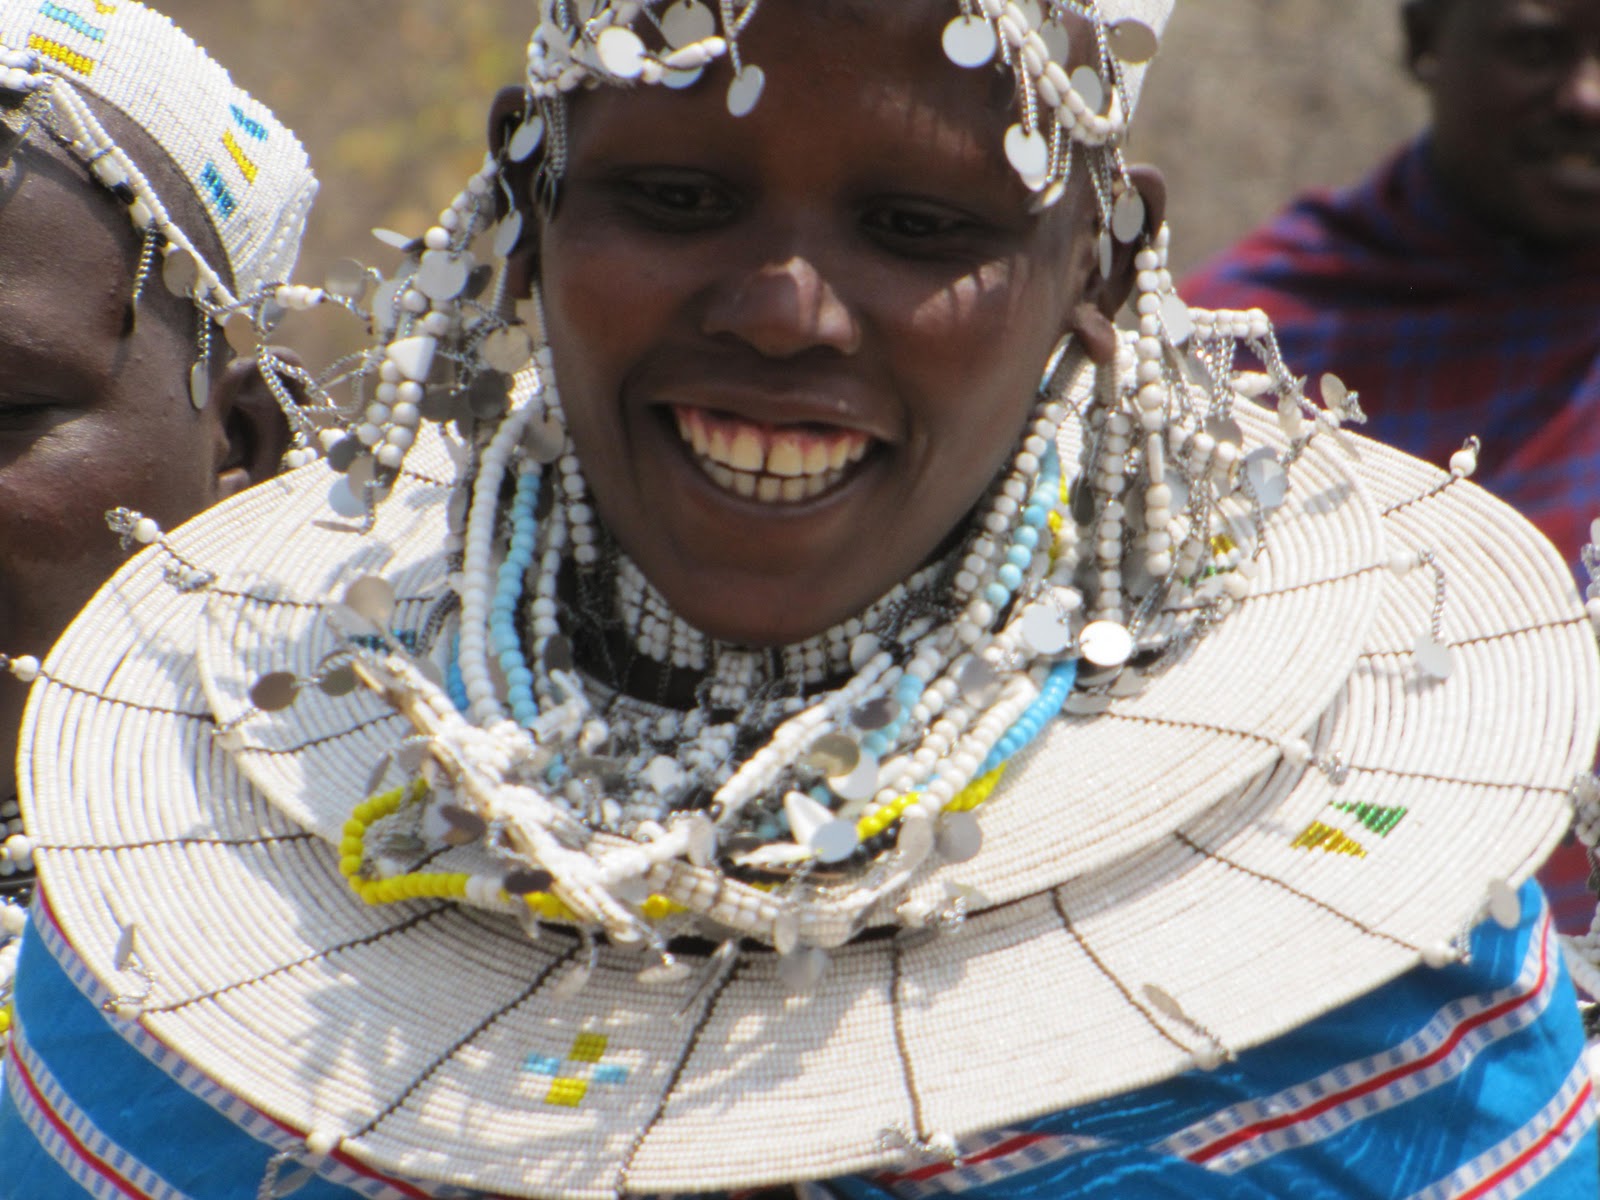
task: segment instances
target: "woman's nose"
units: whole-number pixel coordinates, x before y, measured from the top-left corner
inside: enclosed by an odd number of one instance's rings
[[[790,358],[818,350],[849,356],[860,348],[861,328],[852,307],[811,257],[799,252],[748,269],[733,271],[713,293],[702,320],[704,334],[737,338],[769,358]]]

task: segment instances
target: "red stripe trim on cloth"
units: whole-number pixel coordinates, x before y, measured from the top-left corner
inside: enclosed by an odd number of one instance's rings
[[[108,1026],[107,1035],[121,1038],[171,1078],[174,1084],[226,1117],[238,1130],[240,1137],[252,1139],[274,1153],[303,1151],[308,1134],[255,1108],[185,1060],[164,1041],[140,1023],[117,1029]],[[388,1176],[368,1166],[344,1150],[338,1151],[320,1169],[320,1176],[328,1182],[345,1187],[370,1200],[437,1200],[469,1194],[446,1186],[432,1191]],[[102,1011],[113,998],[111,992],[101,985],[70,943],[49,905],[47,895],[41,894],[30,915],[30,932],[50,954],[73,985]]]
[[[886,1188],[901,1184],[926,1181],[954,1169],[988,1162],[1016,1152],[1028,1146],[1051,1140],[1050,1135],[1029,1133],[1008,1137],[996,1145],[971,1154],[964,1153],[955,1163],[939,1162],[908,1172],[875,1176],[875,1181]]]
[[[1580,1060],[1558,1093],[1528,1125],[1436,1184],[1413,1195],[1412,1200],[1512,1200],[1523,1195],[1557,1168],[1583,1139],[1595,1123],[1594,1084],[1585,1061]]]
[[[1593,1098],[1593,1083],[1586,1083],[1560,1118],[1558,1124],[1550,1129],[1530,1147],[1477,1187],[1459,1194],[1460,1200],[1480,1200],[1520,1171],[1547,1150],[1568,1128],[1580,1115]]]
[[[1305,1126],[1304,1136],[1292,1139],[1294,1148],[1322,1139],[1357,1121],[1401,1104],[1461,1073],[1493,1042],[1521,1031],[1528,1024],[1521,1019],[1529,1009],[1543,1010],[1552,988],[1553,927],[1548,908],[1541,915],[1521,976],[1525,978],[1532,967],[1534,976],[1509,997],[1457,1021],[1432,1048],[1397,1067],[1379,1070],[1377,1064],[1392,1060],[1396,1047],[1322,1073],[1317,1079],[1290,1089],[1288,1095],[1311,1088],[1317,1097],[1297,1105],[1283,1093],[1266,1101],[1256,1101],[1217,1113],[1169,1137],[1160,1144],[1161,1150],[1205,1166],[1253,1141]],[[1196,1146],[1193,1141],[1207,1129],[1237,1121],[1273,1102],[1295,1104],[1294,1110],[1262,1118]],[[1347,1120],[1317,1131],[1308,1129],[1312,1122],[1359,1103],[1359,1111],[1346,1113]],[[1289,1147],[1285,1144],[1276,1150],[1259,1146],[1251,1156],[1240,1155],[1242,1168]],[[1360,1082],[1324,1092],[1338,1080],[1374,1072]],[[1475,1047],[1463,1046],[1474,1033],[1484,1033],[1491,1041]],[[1416,1078],[1440,1066],[1449,1068],[1432,1082]],[[1414,1086],[1389,1091],[1410,1081]],[[1229,1170],[1220,1163],[1214,1169]]]
[[[151,1194],[139,1188],[100,1156],[93,1153],[72,1127],[71,1123],[49,1103],[23,1055],[14,1052],[8,1060],[7,1068],[20,1085],[33,1111],[49,1125],[57,1137],[84,1167],[93,1171],[120,1194],[132,1200],[157,1200]],[[71,1175],[70,1164],[62,1162],[59,1155],[46,1146],[46,1150]]]

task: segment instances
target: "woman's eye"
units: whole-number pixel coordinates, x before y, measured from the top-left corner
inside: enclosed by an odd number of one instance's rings
[[[17,432],[27,432],[44,428],[59,420],[61,410],[58,406],[32,403],[11,403],[0,399],[0,433]]]
[[[667,179],[636,179],[628,182],[626,188],[632,202],[653,217],[675,223],[708,223],[722,218],[733,211],[733,201],[723,190],[705,182]]]
[[[864,222],[867,228],[881,236],[905,243],[926,243],[955,237],[974,231],[974,222],[962,215],[941,209],[904,205],[894,205],[873,210],[866,215]]]

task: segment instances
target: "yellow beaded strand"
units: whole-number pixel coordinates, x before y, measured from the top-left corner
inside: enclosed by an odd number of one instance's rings
[[[419,802],[429,790],[422,780],[373,797],[356,808],[342,831],[340,871],[356,895],[369,906],[380,906],[422,899],[465,900],[472,875],[464,873],[418,872],[377,880],[364,877],[366,837],[372,825],[395,814],[408,804]],[[548,921],[576,924],[579,919],[566,903],[553,893],[539,892],[520,897],[534,915]],[[646,918],[655,922],[689,910],[663,896],[651,895],[640,909]],[[508,904],[515,898],[502,890],[497,897]]]
[[[373,797],[357,807],[344,827],[340,847],[340,870],[355,895],[372,907],[425,899],[465,901],[472,875],[464,873],[418,872],[381,879],[365,877],[366,837],[374,824],[394,815],[407,805],[420,802],[428,793],[426,782],[421,780]],[[858,822],[858,831],[864,842],[890,830],[920,797],[912,792]],[[970,812],[989,800],[1007,770],[1003,765],[960,792],[946,811]],[[552,893],[539,892],[520,897],[532,914],[547,921],[575,924],[579,919],[564,901]],[[660,895],[651,895],[640,908],[643,916],[655,923],[688,911],[686,907]],[[0,1011],[0,1037],[9,1025],[9,1014]],[[502,891],[497,896],[505,904],[515,901],[509,893]]]

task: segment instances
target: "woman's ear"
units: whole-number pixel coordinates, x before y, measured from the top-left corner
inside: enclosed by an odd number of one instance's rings
[[[216,499],[220,501],[276,476],[292,441],[288,421],[254,358],[235,358],[214,381],[204,418],[213,424],[212,442],[216,449]],[[299,405],[307,402],[302,386],[292,378],[280,374],[279,379]],[[300,361],[288,351],[274,350],[275,356],[298,367]]]
[[[1143,199],[1146,213],[1144,236],[1131,243],[1114,242],[1110,275],[1102,275],[1099,263],[1094,267],[1095,278],[1074,311],[1071,330],[1092,360],[1102,365],[1109,364],[1116,356],[1118,339],[1114,323],[1116,315],[1131,295],[1137,273],[1136,260],[1139,252],[1164,225],[1167,203],[1167,191],[1164,176],[1155,167],[1140,165],[1129,169],[1129,181]]]
[[[521,240],[508,258],[508,282],[510,295],[516,298],[528,298],[538,270],[539,216],[533,203],[537,174],[542,158],[542,152],[522,162],[511,161],[505,153],[506,146],[528,117],[530,101],[525,91],[516,87],[505,87],[497,94],[491,106],[488,124],[488,143],[491,154],[502,163],[502,177],[524,219]],[[495,198],[497,215],[503,219],[507,214],[507,194],[498,189]]]

